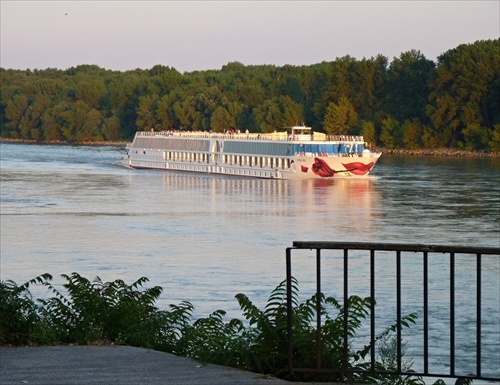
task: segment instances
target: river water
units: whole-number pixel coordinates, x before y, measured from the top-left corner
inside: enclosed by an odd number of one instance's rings
[[[164,291],[158,305],[166,309],[169,304],[187,300],[193,303],[196,315],[205,316],[216,309],[225,309],[230,316],[242,318],[234,294],[246,293],[259,307],[264,305],[270,293],[285,276],[285,249],[295,241],[321,241],[394,242],[455,245],[500,246],[500,163],[498,159],[383,156],[369,177],[298,181],[262,180],[146,170],[133,170],[122,167],[119,160],[125,148],[100,146],[68,146],[1,143],[1,280],[11,279],[20,284],[46,271],[53,275],[56,285],[64,282],[58,276],[77,272],[90,279],[98,275],[103,281],[122,279],[130,283],[143,276],[149,277],[151,285],[163,286]],[[498,258],[483,261],[483,305],[486,310],[483,332],[491,331],[498,338],[500,331],[500,268]],[[483,356],[489,360],[487,371],[498,377],[500,370],[500,341],[483,340]],[[297,259],[299,286],[304,282],[305,292],[314,270],[311,254]],[[465,310],[474,309],[474,282],[465,280],[457,287]],[[393,269],[389,261],[382,268],[381,289],[386,283],[389,296],[393,295]],[[462,271],[464,277],[475,265],[471,259],[457,259],[457,272]],[[359,262],[359,278],[354,278],[352,293],[356,294],[356,284],[366,281],[365,263]],[[441,282],[439,272],[446,269],[446,263],[436,259],[434,281]],[[405,266],[410,281],[412,271],[417,270],[410,260]],[[337,296],[342,292],[332,287],[333,292],[324,294]],[[442,325],[436,321],[437,335]]]

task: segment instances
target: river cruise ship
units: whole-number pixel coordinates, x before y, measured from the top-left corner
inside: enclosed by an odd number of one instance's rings
[[[285,132],[263,133],[223,133],[166,131],[160,132],[137,132],[132,143],[127,146],[127,152],[123,157],[124,165],[133,168],[157,169],[273,179],[296,179],[329,178],[341,176],[364,176],[370,173],[381,154],[372,152],[366,147],[362,136],[328,136],[324,133],[314,132],[310,127],[294,126]]]

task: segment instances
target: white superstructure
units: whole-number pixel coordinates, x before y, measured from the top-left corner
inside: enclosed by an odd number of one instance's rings
[[[181,132],[168,131],[160,132],[137,132],[123,159],[125,165],[135,168],[144,168],[230,175],[263,178],[291,179],[328,178],[336,176],[357,176],[366,175],[371,171],[381,154],[372,152],[365,148],[365,143],[362,136],[338,136],[328,137],[322,133],[313,132],[309,127],[295,126],[288,132],[278,132],[263,134],[237,133]]]

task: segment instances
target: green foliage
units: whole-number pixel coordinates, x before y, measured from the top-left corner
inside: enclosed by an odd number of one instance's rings
[[[420,119],[416,118],[412,120],[405,120],[402,128],[403,132],[403,142],[406,148],[412,149],[421,148],[423,144],[422,139],[423,133],[423,129]]]
[[[35,284],[42,284],[52,279],[52,276],[48,274],[43,274],[19,286],[14,282],[10,280],[0,282],[0,345],[13,345],[17,346],[22,345],[43,344],[48,342],[46,338],[46,331],[43,324],[43,320],[40,313],[40,309],[33,300],[28,286]]]
[[[490,151],[495,152],[499,152],[500,150],[500,123],[494,125],[491,137],[491,139],[488,144]]]
[[[399,122],[390,116],[382,121],[382,129],[380,137],[381,142],[383,143],[385,147],[390,148],[390,149],[395,148],[398,142],[398,136]]]
[[[430,103],[427,108],[427,113],[436,129],[441,133],[440,144],[446,146],[454,146],[463,139],[463,130],[469,127],[484,127],[491,131],[495,124],[498,124],[500,120],[498,98],[499,94],[500,62],[500,39],[485,41],[480,41],[473,44],[461,45],[454,49],[446,52],[438,58],[439,62],[431,84],[432,90],[429,96]],[[485,145],[479,140],[467,145],[475,149],[480,149]],[[476,143],[482,147],[477,148]]]
[[[397,352],[398,346],[398,341],[395,335],[398,325],[395,323],[379,334],[376,340],[375,350],[377,351],[377,359],[375,365],[375,370],[382,372],[398,372],[398,356]],[[426,385],[420,376],[405,375],[377,374],[370,374],[368,371],[369,367],[368,364],[361,364],[359,367],[367,370],[367,373],[363,373],[359,375],[359,381],[376,385]],[[404,359],[406,351],[406,342],[401,342],[401,371],[405,373],[411,373],[412,369],[413,361]],[[400,319],[400,328],[407,327],[416,323],[417,316],[414,312]]]
[[[461,147],[464,147],[468,150],[486,150],[490,141],[490,137],[492,136],[492,132],[485,127],[481,127],[478,123],[468,125],[462,131],[463,137],[464,135],[465,144],[460,143]]]
[[[428,96],[431,91],[430,82],[435,70],[435,64],[430,60],[426,59],[420,51],[414,50],[403,53],[392,61],[387,72],[387,79],[386,92],[384,104],[386,112],[399,121],[418,119],[425,122],[428,119],[425,113]]]
[[[352,132],[358,123],[358,115],[349,100],[345,97],[341,97],[337,103],[330,103],[327,108],[324,123],[324,128],[329,135],[346,135]]]
[[[288,127],[301,124],[303,120],[302,106],[295,102],[288,96],[279,96],[265,102],[254,110],[255,118],[257,123],[261,129],[261,132],[273,132],[283,127]]]
[[[369,121],[364,121],[362,124],[362,131],[361,133],[365,141],[368,145],[369,147],[376,146],[376,131],[373,122]]]
[[[49,326],[55,333],[56,340],[65,343],[73,342],[83,344],[104,340],[133,345],[151,347],[155,345],[156,335],[156,329],[164,315],[153,305],[163,289],[157,286],[143,290],[139,290],[148,280],[144,276],[129,286],[121,280],[104,283],[97,277],[92,282],[76,273],[70,275],[61,275],[67,281],[63,286],[67,294],[62,293],[49,283],[46,284],[55,296],[47,300],[41,300],[45,310],[45,316]]]
[[[230,115],[226,108],[219,106],[214,112],[211,119],[211,127],[214,132],[223,132],[227,129],[231,127],[235,127],[236,123],[236,119]]]
[[[372,58],[357,60],[349,56],[308,66],[275,66],[271,65],[249,66],[237,62],[229,63],[220,70],[196,71],[182,74],[169,66],[156,65],[150,69],[120,72],[106,70],[94,65],[81,65],[67,69],[24,70],[0,69],[0,136],[23,139],[81,141],[130,140],[137,130],[212,130],[217,132],[229,129],[254,132],[272,132],[279,128],[305,123],[315,130],[339,134],[356,134],[362,129],[357,122],[370,122],[382,132],[370,131],[369,144],[381,143],[389,148],[458,147],[475,150],[498,151],[497,127],[500,123],[500,39],[461,45],[442,54],[436,64],[416,50],[405,52],[390,62],[382,54]],[[403,124],[391,132],[381,122],[388,116]]]
[[[288,339],[286,281],[281,282],[271,293],[264,308],[260,310],[244,293],[235,295],[245,320],[234,319],[225,320],[226,312],[222,310],[215,311],[205,318],[192,321],[193,307],[187,300],[173,306],[167,311],[157,309],[155,303],[163,289],[157,286],[145,288],[148,279],[143,277],[129,285],[121,280],[103,283],[98,276],[92,281],[75,273],[61,276],[66,281],[60,290],[50,283],[52,276],[44,274],[20,286],[11,281],[0,282],[0,345],[21,345],[63,343],[89,344],[94,343],[117,343],[150,348],[196,359],[204,362],[225,365],[297,381],[346,381],[342,373],[315,374],[309,373],[288,373]],[[294,367],[316,368],[318,330],[316,326],[318,303],[322,324],[320,339],[321,362],[324,369],[340,369],[344,363],[342,353],[347,350],[348,369],[363,370],[363,374],[355,374],[354,381],[380,385],[423,385],[422,378],[409,375],[400,376],[369,373],[370,363],[364,360],[373,348],[379,353],[375,368],[381,372],[397,371],[397,342],[394,336],[398,328],[409,327],[416,322],[416,314],[410,314],[388,327],[376,339],[375,346],[367,345],[355,352],[351,345],[345,347],[344,322],[346,318],[349,341],[353,340],[373,306],[372,299],[352,296],[343,304],[331,297],[314,295],[303,301],[299,300],[298,282],[292,277],[292,329],[293,333],[292,358]],[[53,296],[48,299],[39,299],[37,304],[31,297],[29,286],[34,284],[45,285]],[[411,373],[412,360],[402,362],[402,370]],[[463,384],[471,384],[471,379],[463,379]]]

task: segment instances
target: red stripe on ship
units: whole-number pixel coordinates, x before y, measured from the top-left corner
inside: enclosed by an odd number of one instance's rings
[[[358,175],[366,175],[372,168],[374,164],[374,162],[370,162],[369,164],[364,164],[360,162],[353,162],[351,163],[342,163],[343,165],[346,169],[347,170],[353,174]]]

